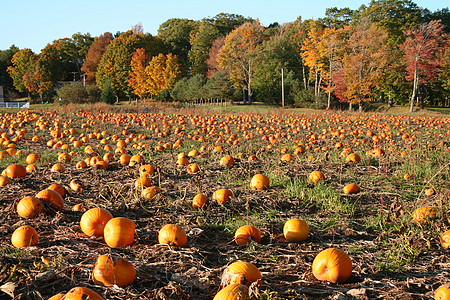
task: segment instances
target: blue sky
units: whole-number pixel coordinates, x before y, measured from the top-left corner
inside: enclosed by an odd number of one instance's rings
[[[70,37],[75,33],[89,33],[93,36],[97,36],[107,31],[112,33],[129,30],[134,25],[141,23],[145,32],[156,35],[160,24],[171,18],[186,18],[194,20],[200,20],[206,17],[212,17],[222,12],[243,15],[244,17],[259,18],[262,25],[267,26],[274,22],[283,23],[295,21],[300,15],[303,20],[324,17],[326,8],[332,7],[357,9],[363,4],[367,5],[370,1],[340,0],[307,0],[224,0],[215,1],[193,0],[177,1],[131,0],[127,1],[109,0],[79,0],[75,1],[53,0],[8,0],[3,2],[0,9],[0,50],[8,49],[13,43],[20,48],[30,48],[37,53],[48,43],[60,38]],[[442,0],[412,0],[420,7],[427,8],[431,11],[448,7]]]

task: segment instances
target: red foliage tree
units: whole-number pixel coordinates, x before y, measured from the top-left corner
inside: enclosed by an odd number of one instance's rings
[[[89,48],[86,59],[81,69],[84,73],[86,77],[86,84],[96,84],[96,74],[98,66],[102,56],[105,52],[107,47],[113,39],[112,33],[107,32],[98,37],[93,43],[91,47]]]

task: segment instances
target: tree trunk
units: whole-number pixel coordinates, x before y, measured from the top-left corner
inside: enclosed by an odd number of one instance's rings
[[[305,90],[309,89],[308,88],[306,76],[305,72],[305,68],[303,64],[302,66],[302,71],[304,86]]]
[[[417,75],[417,68],[414,73],[413,87],[413,91],[410,104],[410,112],[413,112],[414,110],[414,103],[416,99],[417,95],[417,80],[418,82]]]
[[[352,104],[353,103],[349,102],[349,111],[352,111]]]
[[[363,102],[361,102],[363,101],[359,102],[359,112],[361,113],[363,110]]]
[[[388,108],[391,108],[393,103],[391,95],[389,93],[388,98]]]

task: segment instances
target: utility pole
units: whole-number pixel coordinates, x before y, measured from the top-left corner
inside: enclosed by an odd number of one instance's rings
[[[285,69],[281,68],[281,72],[282,88],[282,108],[284,108],[284,70]]]

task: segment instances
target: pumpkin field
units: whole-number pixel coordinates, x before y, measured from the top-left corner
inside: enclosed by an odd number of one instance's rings
[[[333,111],[233,109],[222,107],[189,107],[153,103],[139,106],[80,105],[0,112],[0,299],[345,299],[450,299],[450,116],[398,115]]]

